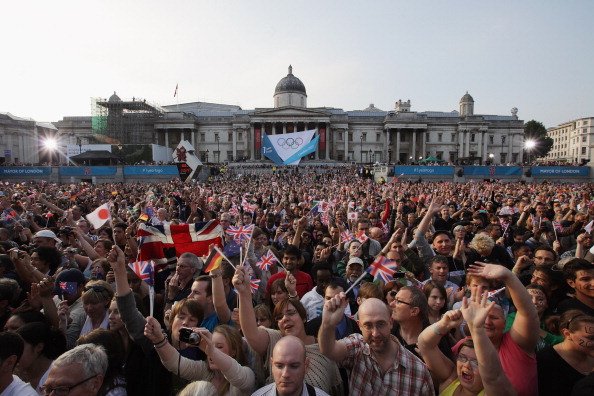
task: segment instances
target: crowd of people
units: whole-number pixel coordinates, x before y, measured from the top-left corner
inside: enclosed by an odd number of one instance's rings
[[[315,172],[282,171],[265,174],[222,172],[205,183],[93,184],[0,183],[0,375],[0,396],[19,395],[183,395],[574,395],[594,395],[594,184],[464,183],[378,183],[349,166]],[[228,260],[218,260],[213,246],[203,246],[204,256],[166,247],[155,260],[156,273],[146,272],[146,249],[160,231],[165,235],[185,223],[188,230],[208,230]],[[199,244],[205,237],[189,231],[191,240]],[[107,202],[109,218],[96,215]]]

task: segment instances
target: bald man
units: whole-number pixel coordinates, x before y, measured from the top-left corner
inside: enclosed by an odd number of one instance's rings
[[[368,232],[370,238],[375,240],[379,242],[382,245],[384,245],[386,241],[385,239],[385,235],[382,229],[378,227],[371,227]]]
[[[275,345],[270,361],[274,382],[254,392],[251,396],[271,396],[275,395],[284,396],[306,396],[310,395],[327,396],[329,395],[321,390],[305,383],[304,379],[310,363],[309,358],[306,357],[306,350],[304,344],[298,337],[288,335],[281,338]]]
[[[342,319],[348,300],[345,293],[341,293],[330,300],[326,301],[322,317],[322,325],[320,329],[318,340],[321,352],[347,370],[349,375],[349,395],[356,395],[421,395],[434,395],[434,389],[429,372],[425,364],[401,345],[395,337],[390,334],[393,323],[390,310],[384,302],[375,298],[366,299],[360,306],[358,324],[363,334],[353,334],[339,341],[335,341],[335,329]]]

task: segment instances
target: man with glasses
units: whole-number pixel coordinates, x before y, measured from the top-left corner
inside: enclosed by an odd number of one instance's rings
[[[5,396],[36,396],[37,392],[27,383],[23,382],[19,377],[13,374],[13,372],[24,351],[24,341],[18,334],[11,332],[0,333],[0,395]]]
[[[93,344],[85,344],[76,347],[66,352],[60,356],[54,361],[47,378],[41,389],[42,395],[71,396],[93,396],[97,395],[103,383],[108,364],[108,360],[107,355],[103,347]]]
[[[195,277],[199,274],[203,266],[202,260],[192,253],[189,252],[181,254],[177,261],[175,274],[171,275],[166,283],[166,302],[168,306],[189,296],[191,287]]]
[[[434,395],[433,384],[427,367],[415,356],[402,346],[394,336],[390,334],[393,322],[390,310],[384,302],[375,298],[366,299],[360,306],[358,324],[363,334],[353,334],[337,342],[335,333],[336,327],[343,319],[348,300],[345,293],[341,293],[325,303],[318,340],[321,352],[349,371],[349,395],[396,394],[404,396],[413,395]]]

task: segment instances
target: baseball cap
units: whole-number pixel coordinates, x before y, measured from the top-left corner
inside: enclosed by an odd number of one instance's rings
[[[363,268],[364,264],[361,258],[356,257],[352,257],[354,258],[350,258],[347,264],[347,268],[348,267],[352,264],[358,264],[362,266]]]
[[[42,237],[49,238],[53,238],[58,244],[62,243],[62,240],[58,238],[54,232],[50,230],[40,230],[42,231],[38,231],[33,237],[33,238]]]
[[[57,277],[55,281],[54,289],[52,290],[52,294],[56,295],[60,295],[64,292],[59,287],[60,282],[75,282],[78,284],[85,284],[87,280],[84,275],[80,270],[71,268],[60,272]]]

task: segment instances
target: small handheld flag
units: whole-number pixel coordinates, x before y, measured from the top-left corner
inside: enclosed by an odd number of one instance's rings
[[[261,270],[265,271],[269,270],[270,266],[274,263],[278,263],[279,261],[272,251],[268,250],[260,259],[256,264]]]
[[[386,283],[390,282],[393,277],[394,272],[396,271],[397,267],[396,263],[388,259],[384,256],[379,255],[369,267],[366,271],[368,272],[377,279],[380,279]]]
[[[133,271],[141,280],[146,282],[150,286],[154,286],[154,266],[152,260],[145,261],[141,261],[135,262],[128,264]]]
[[[208,273],[209,272],[219,267],[222,261],[223,257],[223,256],[217,249],[213,249],[208,258],[207,261],[209,263],[207,267],[204,271]]]
[[[64,294],[65,293],[74,296],[78,295],[77,294],[78,283],[76,282],[59,282],[59,288],[61,292],[60,294]]]
[[[252,278],[251,277],[250,283],[250,287],[252,294],[255,294],[259,288],[261,280],[260,279]]]

